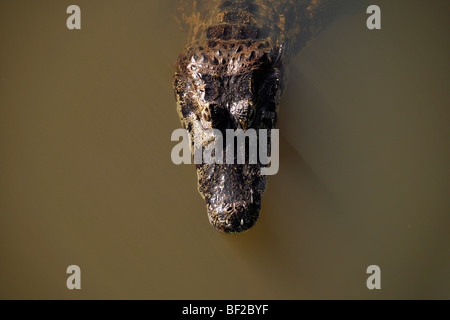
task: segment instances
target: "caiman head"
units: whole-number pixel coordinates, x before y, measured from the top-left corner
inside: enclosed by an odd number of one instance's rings
[[[251,129],[274,129],[277,119],[277,108],[281,93],[282,71],[280,47],[267,41],[240,41],[206,40],[187,47],[178,59],[174,83],[178,111],[183,127],[189,131],[192,144],[192,154],[194,154],[194,141],[203,135],[202,150],[215,141],[216,137],[211,129],[220,130],[225,141],[227,129],[241,129],[245,131]],[[258,160],[256,164],[250,164],[248,160],[248,148],[246,148],[245,164],[230,164],[225,161],[227,151],[223,151],[223,164],[212,164],[204,163],[196,164],[198,179],[198,189],[205,201],[210,222],[216,229],[228,233],[238,233],[249,229],[255,224],[259,216],[261,200],[266,184],[266,178],[260,170],[265,166]],[[235,161],[237,155],[233,154]]]

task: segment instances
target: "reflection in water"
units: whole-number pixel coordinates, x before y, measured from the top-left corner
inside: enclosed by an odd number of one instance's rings
[[[116,0],[105,6],[95,2],[81,3],[83,29],[76,33],[65,29],[65,5],[51,6],[39,1],[17,1],[0,3],[0,30],[9,30],[3,39],[6,50],[2,52],[2,78],[0,84],[0,235],[2,298],[75,298],[65,287],[65,268],[74,263],[82,268],[82,289],[75,297],[92,298],[237,298],[449,298],[448,265],[448,169],[447,126],[449,97],[447,93],[449,48],[442,31],[449,29],[444,0],[424,13],[421,1],[382,2],[383,24],[381,32],[365,30],[365,15],[351,15],[336,22],[297,57],[292,65],[289,84],[280,109],[280,172],[269,179],[260,220],[252,231],[238,236],[222,235],[209,226],[202,199],[197,193],[194,166],[174,166],[170,160],[170,133],[179,126],[171,85],[174,63],[186,40],[164,2],[127,2]],[[366,268],[375,263],[382,269],[382,290],[373,293],[365,288]],[[421,16],[422,24],[412,23],[410,16]]]

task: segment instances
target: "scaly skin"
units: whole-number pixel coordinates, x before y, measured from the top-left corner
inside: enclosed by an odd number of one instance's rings
[[[178,7],[180,20],[189,30],[188,45],[178,58],[174,83],[177,108],[183,127],[188,130],[193,142],[203,133],[202,149],[205,150],[216,138],[210,129],[219,129],[225,138],[225,129],[272,129],[276,127],[279,100],[283,90],[286,72],[285,67],[289,60],[333,19],[337,16],[338,8],[349,0],[225,0],[181,0]],[[266,187],[266,177],[261,174],[262,163],[252,164],[247,162],[243,164],[211,164],[203,163],[196,165],[198,178],[198,189],[205,201],[210,222],[217,230],[229,233],[238,233],[250,229],[257,221],[261,206],[261,199]]]

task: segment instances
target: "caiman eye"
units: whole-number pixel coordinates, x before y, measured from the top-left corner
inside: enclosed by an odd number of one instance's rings
[[[274,112],[276,108],[277,103],[280,96],[281,91],[280,86],[281,88],[281,79],[278,73],[275,73],[265,81],[260,91],[260,94],[263,101],[265,101],[266,107],[267,105],[268,110]]]
[[[230,206],[228,206],[224,209],[224,213],[226,214],[230,214],[234,212],[232,211],[234,211],[232,206],[228,205]]]
[[[269,96],[272,96],[276,94],[280,87],[280,78],[276,76],[274,76],[270,78],[267,83],[267,89],[266,89]]]
[[[266,91],[269,96],[274,96],[280,88],[281,80],[281,75],[278,69],[274,69],[273,73],[266,81],[264,86]]]

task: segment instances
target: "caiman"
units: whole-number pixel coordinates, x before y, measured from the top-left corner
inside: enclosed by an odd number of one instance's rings
[[[353,6],[359,0],[181,0],[177,4],[178,18],[188,31],[188,44],[178,58],[174,80],[174,87],[178,113],[183,126],[189,133],[194,154],[194,140],[216,128],[225,135],[225,129],[274,129],[277,122],[279,101],[285,86],[287,65],[298,52],[346,9]],[[259,162],[251,165],[248,161],[242,164],[216,164],[204,163],[196,164],[199,191],[205,201],[210,223],[218,230],[228,233],[238,233],[250,229],[256,222],[260,214],[262,196],[266,187],[266,177],[261,171],[263,165]],[[203,140],[203,149],[216,138],[210,133],[208,138]]]

